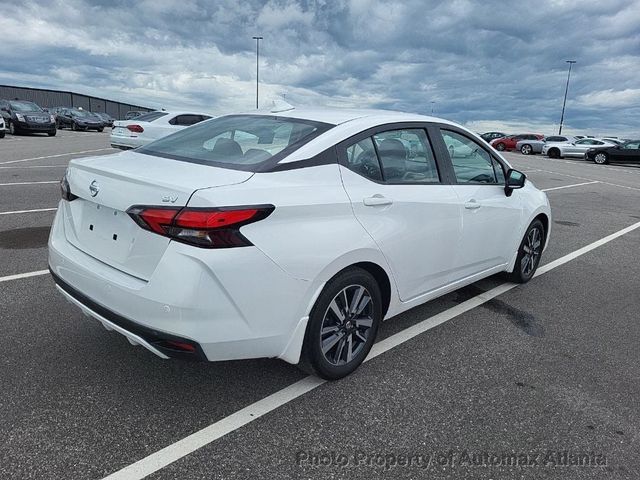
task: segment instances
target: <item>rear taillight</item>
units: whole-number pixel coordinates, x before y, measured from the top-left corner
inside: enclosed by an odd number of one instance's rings
[[[126,211],[136,223],[142,228],[184,243],[206,248],[227,248],[253,245],[250,241],[240,233],[240,227],[266,218],[274,209],[274,205],[260,205],[256,206],[205,208],[192,208],[145,206],[133,206]]]
[[[67,178],[67,174],[65,173],[60,182],[61,198],[68,201],[71,201],[79,197],[71,193],[70,186]]]
[[[126,128],[130,131],[136,133],[143,133],[144,131],[143,127],[139,125],[135,124],[131,125],[127,125]]]

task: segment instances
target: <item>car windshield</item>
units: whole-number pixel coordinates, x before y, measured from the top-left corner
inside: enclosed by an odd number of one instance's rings
[[[243,170],[259,171],[265,163],[276,162],[333,126],[328,124],[304,120],[272,116],[244,115],[232,115],[203,122],[156,141],[136,151],[140,153],[190,162]]]
[[[14,111],[19,112],[28,112],[37,111],[39,112],[44,111],[39,106],[34,103],[25,101],[14,101],[10,103],[11,107]]]
[[[87,112],[82,110],[71,110],[70,112],[72,116],[85,118],[83,117],[88,117],[91,115]]]
[[[150,112],[139,115],[133,118],[133,120],[151,122],[160,118],[167,115],[169,113],[165,112]]]

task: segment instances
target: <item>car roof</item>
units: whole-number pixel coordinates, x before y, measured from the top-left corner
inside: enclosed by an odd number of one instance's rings
[[[337,125],[359,119],[365,119],[374,124],[400,122],[436,122],[454,125],[449,121],[435,117],[389,110],[375,109],[352,109],[330,108],[309,108],[305,107],[301,108],[296,107],[287,109],[264,109],[245,112],[242,114],[276,116],[301,119]]]

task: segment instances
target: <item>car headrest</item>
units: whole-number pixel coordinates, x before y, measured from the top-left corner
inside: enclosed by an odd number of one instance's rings
[[[243,155],[242,149],[239,144],[235,141],[231,139],[225,138],[219,138],[216,142],[211,152],[217,156],[236,157],[242,157]]]

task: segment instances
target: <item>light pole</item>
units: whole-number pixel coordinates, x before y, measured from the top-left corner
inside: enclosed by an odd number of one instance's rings
[[[261,36],[253,36],[252,38],[257,41],[256,42],[256,109],[260,108],[259,107],[259,41],[263,39],[263,37]]]
[[[433,115],[434,111],[434,106],[436,102],[434,101],[429,102],[431,103],[431,115]]]
[[[572,67],[573,64],[578,63],[574,60],[568,60],[565,62],[569,64],[569,66],[568,75],[565,90],[563,104],[561,117],[558,135],[561,135],[562,131],[564,117],[566,102],[567,97],[571,71]]]

